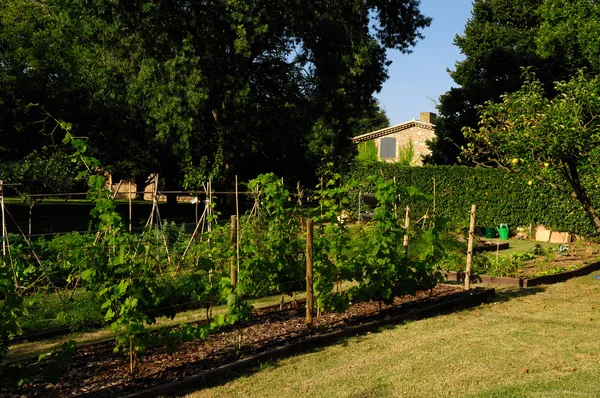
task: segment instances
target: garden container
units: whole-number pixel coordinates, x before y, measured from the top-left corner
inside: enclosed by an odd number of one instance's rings
[[[501,240],[507,240],[509,235],[509,229],[507,225],[508,224],[499,224],[501,225],[497,228],[499,236]]]
[[[485,238],[491,239],[496,237],[496,232],[495,228],[491,227],[486,227],[485,230]]]

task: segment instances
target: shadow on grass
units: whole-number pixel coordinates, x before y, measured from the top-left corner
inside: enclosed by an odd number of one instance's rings
[[[529,296],[537,294],[545,291],[546,289],[545,287],[537,286],[536,287],[524,288],[514,287],[503,289],[497,289],[493,302],[506,302],[516,298]]]

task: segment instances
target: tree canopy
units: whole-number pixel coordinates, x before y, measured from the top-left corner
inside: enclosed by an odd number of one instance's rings
[[[598,176],[600,172],[600,76],[588,77],[582,71],[570,80],[556,83],[556,95],[551,98],[546,97],[542,84],[529,71],[525,72],[526,81],[520,90],[504,95],[499,103],[489,102],[480,111],[480,129],[466,129],[466,137],[472,140],[465,152],[473,158],[496,162],[500,165],[515,170],[527,170],[529,174],[539,177],[529,183],[554,182],[558,176],[579,202],[590,218],[598,233],[600,233],[600,219],[587,191],[598,189]]]
[[[449,164],[456,163],[462,147],[468,143],[461,131],[464,126],[475,128],[479,120],[476,108],[489,100],[498,101],[502,94],[516,91],[522,86],[521,67],[532,67],[547,91],[546,95],[554,95],[553,82],[566,79],[571,76],[580,64],[572,65],[568,62],[561,50],[550,45],[551,40],[546,33],[560,31],[551,18],[549,10],[566,8],[569,2],[542,0],[475,0],[473,4],[472,16],[467,23],[464,34],[456,36],[454,43],[458,46],[466,58],[456,64],[450,75],[457,85],[441,96],[438,108],[439,115],[436,126],[436,139],[431,143],[432,154],[427,161],[439,164]],[[547,50],[543,52],[537,50],[537,44],[546,43]]]
[[[566,70],[572,74],[584,66],[589,71],[600,73],[600,49],[598,45],[600,34],[600,5],[597,1],[581,0],[562,1],[558,0],[544,0],[538,11],[541,17],[541,24],[536,39],[537,48],[540,55],[546,58],[554,58],[561,59]]]
[[[418,0],[319,0],[311,2],[292,0],[225,0],[188,2],[176,0],[128,1],[88,0],[76,3],[65,0],[7,0],[0,8],[0,83],[13,89],[0,93],[1,136],[14,137],[27,133],[31,139],[16,158],[49,142],[34,134],[41,128],[30,123],[41,118],[33,112],[25,112],[27,103],[37,103],[55,117],[72,122],[75,134],[88,136],[90,150],[112,170],[126,176],[142,176],[157,170],[171,186],[194,188],[208,178],[220,178],[224,183],[235,173],[244,178],[269,170],[296,180],[311,175],[322,158],[342,164],[352,159],[355,149],[348,138],[381,123],[380,111],[373,95],[387,78],[386,48],[409,53],[431,20],[420,13]],[[8,140],[7,153],[17,140]]]

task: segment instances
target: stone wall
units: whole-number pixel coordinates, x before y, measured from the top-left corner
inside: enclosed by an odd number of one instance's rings
[[[381,137],[374,139],[376,147],[378,148],[378,157],[380,152],[379,150],[381,139],[389,137],[396,138],[396,159],[379,159],[390,162],[397,161],[398,155],[403,149],[408,147],[410,140],[412,142],[414,153],[413,159],[410,165],[421,166],[423,157],[431,153],[430,149],[426,146],[426,141],[434,138],[435,134],[433,130],[428,128],[417,126],[413,126],[413,127]]]

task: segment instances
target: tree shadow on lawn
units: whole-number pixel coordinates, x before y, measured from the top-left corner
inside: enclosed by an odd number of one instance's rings
[[[515,287],[496,289],[495,297],[490,301],[497,302],[506,302],[516,298],[524,297],[534,295],[546,291],[546,288],[541,286],[534,287],[524,288]]]

